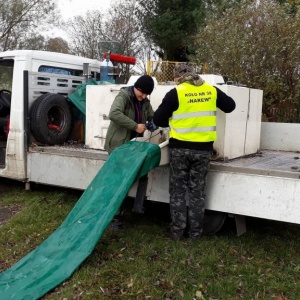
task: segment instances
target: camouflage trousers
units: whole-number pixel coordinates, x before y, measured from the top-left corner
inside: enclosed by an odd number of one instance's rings
[[[194,150],[190,149],[172,148],[170,150],[170,171],[169,188],[170,198],[171,232],[178,232],[186,230],[187,228],[189,236],[196,237],[203,234],[203,222],[205,207],[205,199],[206,197],[205,190],[207,179],[207,174],[209,169],[211,153],[207,151]]]

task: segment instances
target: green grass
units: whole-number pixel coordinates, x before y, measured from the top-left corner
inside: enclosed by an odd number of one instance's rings
[[[187,239],[177,242],[171,241],[167,236],[169,220],[168,205],[146,202],[146,212],[140,215],[131,213],[133,201],[127,198],[124,204],[125,229],[118,231],[106,230],[93,252],[71,277],[43,297],[44,300],[73,299],[93,300],[98,299],[152,299],[156,300],[193,299],[268,299],[283,300],[300,299],[300,257],[299,253],[300,237],[299,226],[290,224],[251,218],[247,218],[247,233],[239,237],[236,236],[233,219],[228,219],[224,227],[217,235],[205,236],[199,241]],[[21,210],[0,227],[0,270],[3,271],[11,266],[44,241],[63,221],[82,194],[78,191],[40,186],[36,186],[30,191],[24,191],[24,184],[6,181],[4,190],[0,191],[0,208],[15,204]]]

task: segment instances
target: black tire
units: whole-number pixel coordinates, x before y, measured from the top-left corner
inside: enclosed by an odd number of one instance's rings
[[[205,234],[212,235],[218,232],[222,227],[223,226],[227,216],[227,214],[223,212],[214,211],[210,210],[206,210],[205,213],[204,219],[203,228]]]
[[[30,111],[30,126],[31,132],[37,141],[46,144],[53,145],[57,144],[61,144],[65,142],[69,136],[71,131],[72,117],[69,105],[65,97],[61,95],[55,94],[47,94],[39,96],[33,104]]]

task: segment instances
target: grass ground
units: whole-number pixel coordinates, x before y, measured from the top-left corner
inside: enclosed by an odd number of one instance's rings
[[[198,299],[226,300],[231,299],[262,299],[289,300],[300,299],[300,256],[299,252],[300,240],[300,233],[298,225],[251,218],[247,218],[247,233],[239,237],[236,236],[233,219],[228,219],[223,229],[215,235],[205,236],[200,240],[187,239],[176,242],[170,240],[167,235],[169,220],[168,205],[147,202],[145,213],[140,215],[131,212],[133,203],[129,198],[124,203],[124,213],[125,227],[121,230],[106,230],[93,252],[71,277],[43,297],[44,300],[60,300],[81,299],[87,300],[104,299],[141,299],[166,300],[185,299],[189,300]],[[23,184],[7,181],[0,183],[0,208],[14,208],[14,215],[0,225],[0,272],[4,271],[42,243],[63,221],[81,195],[81,191],[75,191],[50,187],[36,186],[30,191],[25,191]]]

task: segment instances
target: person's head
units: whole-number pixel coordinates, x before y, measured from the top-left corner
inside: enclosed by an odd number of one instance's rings
[[[179,63],[175,65],[174,70],[174,79],[175,81],[179,79],[181,77],[187,73],[192,73],[193,71],[193,67],[187,63]]]
[[[148,97],[147,96],[151,94],[154,88],[154,81],[152,77],[148,75],[142,75],[142,76],[138,78],[134,85],[134,91],[136,98],[140,101],[141,101]]]

